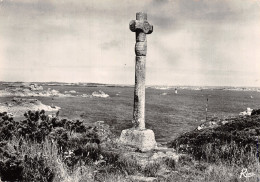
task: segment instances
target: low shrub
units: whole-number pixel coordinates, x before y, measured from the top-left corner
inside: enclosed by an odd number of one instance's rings
[[[95,126],[91,127],[87,129],[83,122],[78,120],[74,121],[59,118],[58,113],[53,118],[46,115],[44,110],[35,112],[29,111],[24,114],[25,119],[19,122],[15,122],[6,112],[0,114],[0,175],[2,180],[7,181],[53,181],[55,174],[55,168],[50,165],[50,161],[47,159],[51,153],[48,153],[47,157],[42,153],[43,147],[47,145],[50,151],[55,147],[57,154],[56,158],[59,158],[70,169],[74,169],[74,167],[79,165],[79,163],[84,164],[90,164],[100,159],[100,149],[99,145],[100,141],[97,131],[94,130]],[[37,148],[37,152],[33,151]]]
[[[260,127],[260,115],[254,115],[252,116],[246,116],[234,118],[230,118],[225,120],[219,121],[226,124],[221,124],[216,127],[212,128],[207,128],[200,130],[196,129],[192,131],[185,133],[178,137],[176,139],[169,143],[169,146],[177,149],[177,151],[191,154],[198,160],[205,160],[209,162],[215,162],[219,160],[231,163],[232,162],[241,163],[241,161],[245,161],[245,165],[248,157],[250,157],[253,153],[255,156],[257,152],[258,138]]]

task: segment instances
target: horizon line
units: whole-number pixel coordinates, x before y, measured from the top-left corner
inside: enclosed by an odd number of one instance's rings
[[[72,84],[91,84],[108,85],[115,85],[122,86],[120,85],[129,86],[133,86],[136,84],[128,84],[114,83],[110,83],[92,82],[74,82],[56,81],[0,81],[0,83],[55,83]],[[260,88],[260,86],[229,86],[225,85],[221,86],[207,85],[182,85],[178,84],[176,85],[164,84],[160,85],[156,84],[147,84],[146,87],[152,86],[169,87],[234,87],[238,88],[245,87],[256,88]]]

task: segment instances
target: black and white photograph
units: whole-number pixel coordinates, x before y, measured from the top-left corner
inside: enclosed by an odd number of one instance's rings
[[[260,182],[260,162],[259,158],[260,136],[260,0],[0,0],[0,182],[249,182]]]

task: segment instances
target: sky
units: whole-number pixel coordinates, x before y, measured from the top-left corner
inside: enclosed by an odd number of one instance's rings
[[[260,0],[141,0],[26,0],[0,0],[0,81],[25,81],[29,82],[38,81],[81,82],[91,82],[115,84],[134,84],[135,64],[135,33],[129,30],[129,22],[135,19],[136,12],[147,12],[149,22],[155,28],[152,34],[147,35],[146,85],[182,85],[205,86],[247,86],[260,87]]]

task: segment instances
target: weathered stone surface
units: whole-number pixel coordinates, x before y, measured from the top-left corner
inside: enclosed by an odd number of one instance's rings
[[[185,154],[179,154],[174,151],[173,148],[157,147],[155,147],[155,149],[143,152],[139,152],[136,147],[132,147],[121,143],[119,139],[119,142],[117,145],[113,145],[117,147],[115,148],[110,148],[110,152],[113,153],[113,156],[118,156],[119,161],[126,161],[131,164],[138,166],[140,170],[139,172],[141,172],[149,168],[159,164],[160,168],[160,170],[164,170],[165,166],[168,170],[169,164],[169,163],[174,165],[178,163],[179,159],[182,159],[179,157],[185,156]]]
[[[123,130],[120,137],[120,142],[123,144],[136,147],[142,151],[144,152],[147,151],[154,149],[156,147],[156,143],[154,133],[153,131],[148,129],[143,130],[129,129],[125,129],[127,130]]]
[[[135,20],[131,20],[129,24],[129,29],[133,32],[135,32],[135,27],[136,21]]]
[[[136,32],[136,39],[135,52],[136,56],[135,75],[135,84],[134,101],[133,122],[135,128],[138,129],[145,129],[145,68],[146,57],[147,47],[146,34],[151,33],[152,33],[153,29],[153,26],[148,23],[147,18],[147,14],[142,12],[140,12],[136,14],[136,20],[131,21],[129,26],[131,31]]]
[[[148,21],[132,20],[129,24],[129,29],[133,32],[145,32],[143,33],[148,34],[152,33],[153,29],[153,26],[148,23]]]
[[[135,73],[135,81],[134,100],[133,119],[132,121],[134,126],[133,129],[128,129],[122,131],[120,139],[121,143],[130,146],[136,147],[142,151],[148,151],[153,149],[156,147],[156,143],[154,133],[152,130],[146,130],[145,127],[145,67],[147,47],[146,34],[150,34],[153,30],[153,26],[148,23],[147,18],[147,14],[142,12],[138,12],[140,13],[136,13],[136,20],[130,21],[129,26],[130,30],[136,33],[136,37],[135,52],[136,56]]]
[[[146,56],[147,48],[147,42],[146,41],[144,42],[137,42],[135,46],[135,52],[137,56]]]
[[[146,34],[142,32],[141,32],[137,34],[136,35],[136,42],[145,42],[146,40]]]
[[[135,68],[136,72],[135,77],[135,81],[134,100],[134,104],[133,119],[133,123],[135,128],[140,130],[145,129],[145,70],[145,63],[146,57],[144,56],[136,56],[136,64]]]
[[[153,177],[149,177],[139,176],[130,175],[129,178],[131,181],[136,182],[153,182],[157,181],[157,178]]]
[[[136,13],[136,20],[147,20],[147,14],[143,12],[140,12]]]

